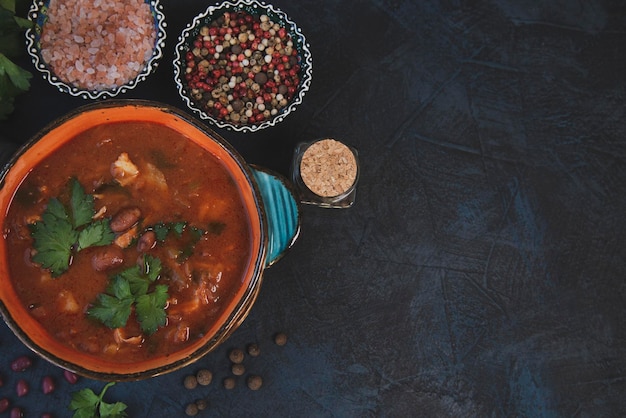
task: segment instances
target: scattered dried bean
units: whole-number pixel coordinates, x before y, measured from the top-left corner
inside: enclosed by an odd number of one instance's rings
[[[0,400],[0,413],[2,413],[6,411],[9,408],[10,404],[9,400],[7,398],[3,398],[1,399]]]
[[[22,397],[28,394],[29,390],[29,386],[28,382],[24,379],[19,379],[16,385],[16,392],[18,396],[18,397]]]
[[[15,407],[11,409],[10,414],[10,418],[22,418],[23,416],[23,412],[20,407]]]
[[[52,393],[55,389],[55,383],[52,377],[48,376],[45,376],[42,380],[42,390],[44,394],[48,394]]]
[[[32,363],[31,359],[27,356],[20,356],[11,362],[11,370],[15,371],[16,372],[20,372],[24,371],[30,367]]]
[[[71,384],[75,384],[78,380],[78,375],[70,371],[66,370],[64,370],[63,373],[63,375],[66,381]]]

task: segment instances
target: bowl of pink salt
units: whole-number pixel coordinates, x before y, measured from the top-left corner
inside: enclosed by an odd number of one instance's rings
[[[26,31],[28,52],[35,66],[51,84],[63,92],[87,99],[96,99],[112,97],[134,88],[157,68],[165,43],[165,18],[158,0],[133,0],[119,1],[97,0],[34,0],[27,17],[33,22],[33,27]]]

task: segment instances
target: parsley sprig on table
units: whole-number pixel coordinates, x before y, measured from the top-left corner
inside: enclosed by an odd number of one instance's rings
[[[14,63],[11,58],[23,53],[23,42],[21,38],[21,34],[24,29],[29,28],[32,24],[29,20],[16,16],[16,0],[0,0],[0,120],[6,119],[9,114],[14,110],[14,97],[30,88],[30,78],[32,78],[32,74]]]
[[[93,196],[86,193],[76,178],[71,178],[70,183],[70,193],[69,212],[57,197],[50,199],[40,220],[30,225],[31,234],[34,241],[34,246],[36,253],[33,257],[33,261],[40,264],[43,268],[48,269],[53,277],[59,276],[69,269],[72,256],[76,253],[88,247],[107,245],[114,241],[114,235],[110,228],[108,219],[92,220],[95,213]]]
[[[166,323],[166,314],[165,309],[168,297],[168,286],[159,284],[153,286],[152,291],[149,291],[154,283],[160,276],[162,267],[159,259],[145,254],[143,260],[143,266],[136,265],[123,271],[112,278],[107,289],[106,293],[101,293],[94,304],[88,311],[89,316],[98,320],[110,328],[119,328],[125,326],[130,316],[133,306],[142,331],[148,334],[153,334],[158,328]]]
[[[107,403],[103,399],[107,389],[116,383],[113,382],[106,384],[99,395],[95,394],[92,389],[86,388],[73,393],[69,408],[70,410],[74,411],[73,418],[122,418],[127,417],[126,411],[127,405],[121,402]]]

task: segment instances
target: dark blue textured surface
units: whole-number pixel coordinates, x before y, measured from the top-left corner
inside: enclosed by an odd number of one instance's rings
[[[621,1],[577,0],[550,2],[531,1],[377,0],[359,2],[306,0],[295,2],[273,2],[299,24],[311,45],[314,66],[312,86],[301,107],[278,126],[252,135],[220,131],[250,162],[287,174],[295,144],[324,136],[335,136],[358,149],[362,169],[355,207],[342,211],[303,207],[302,235],[287,255],[268,271],[258,300],[242,327],[217,351],[184,370],[147,381],[117,384],[107,398],[126,401],[131,417],[182,417],[186,403],[205,396],[211,407],[198,416],[427,417],[614,417],[626,415],[626,114],[626,8]],[[17,379],[7,368],[12,358],[28,351],[3,324],[0,328],[0,397],[8,397],[34,417],[47,410],[64,417],[71,392],[81,387],[100,388],[104,383],[84,379],[72,387],[63,381],[59,370],[40,359],[25,375],[34,385],[29,395],[18,399],[13,390]],[[0,124],[4,151],[19,145],[51,120],[86,102],[59,93],[36,75],[31,92],[19,98],[13,118]],[[172,80],[172,48],[185,23],[212,1],[164,1],[169,28],[165,57],[156,73],[124,97],[155,99],[183,107]],[[245,365],[265,378],[262,389],[253,393],[240,384],[234,391],[223,390],[219,381],[228,374],[227,349],[258,341],[263,354]],[[183,377],[205,366],[214,370],[216,382],[190,392],[182,387]],[[57,377],[59,389],[46,397],[39,391],[39,379],[47,373]],[[273,345],[272,334],[280,329],[290,336],[286,347]]]

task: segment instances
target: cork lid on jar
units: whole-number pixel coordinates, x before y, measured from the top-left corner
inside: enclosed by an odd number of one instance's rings
[[[293,169],[293,175],[295,183],[300,186],[304,203],[316,204],[325,207],[350,207],[354,202],[355,189],[358,178],[359,168],[356,150],[335,139],[325,138],[308,143],[300,144],[296,150]]]

